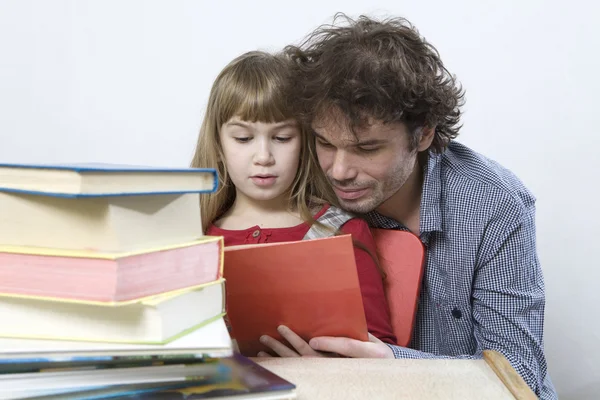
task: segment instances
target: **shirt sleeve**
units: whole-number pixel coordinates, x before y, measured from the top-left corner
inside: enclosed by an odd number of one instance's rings
[[[341,228],[341,231],[346,234],[351,234],[355,244],[355,256],[365,315],[369,332],[374,336],[386,343],[393,344],[397,343],[391,324],[390,313],[384,290],[382,276],[374,258],[376,254],[376,249],[374,240],[368,225],[364,220],[358,218],[354,218],[345,223]],[[362,246],[370,251],[373,255],[373,257],[366,251],[359,246]]]
[[[556,394],[547,372],[547,366],[543,349],[543,328],[545,301],[545,294],[543,277],[536,250],[535,231],[535,209],[533,204],[529,204],[522,212],[500,215],[495,218],[488,224],[479,252],[481,256],[475,270],[472,295],[472,317],[474,325],[474,335],[477,345],[475,354],[455,357],[441,356],[396,346],[390,346],[396,358],[481,358],[484,349],[495,350],[503,354],[514,368],[541,399],[556,399]]]

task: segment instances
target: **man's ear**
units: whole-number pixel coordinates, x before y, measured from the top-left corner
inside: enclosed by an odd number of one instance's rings
[[[434,138],[435,132],[435,126],[431,127],[425,125],[422,129],[421,135],[418,144],[417,148],[418,152],[421,152],[427,150],[431,145]]]

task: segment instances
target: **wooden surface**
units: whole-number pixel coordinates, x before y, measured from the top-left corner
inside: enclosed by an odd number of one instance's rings
[[[366,359],[334,358],[255,358],[256,362],[296,385],[299,400],[330,399],[367,399],[371,400],[400,399],[444,399],[453,400],[486,399],[490,400],[501,399],[515,399],[511,392],[485,360],[456,360]],[[495,358],[496,364],[505,358]],[[516,387],[522,388],[517,381]],[[526,399],[531,397],[516,397]]]
[[[493,351],[484,351],[483,353],[484,359],[489,367],[490,367],[504,384],[510,391],[517,400],[536,400],[537,397],[525,382],[521,376],[514,370],[506,358],[500,353]]]

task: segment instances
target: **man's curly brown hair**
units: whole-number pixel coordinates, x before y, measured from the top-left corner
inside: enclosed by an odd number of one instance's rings
[[[464,92],[454,76],[445,68],[436,49],[422,38],[410,22],[403,18],[392,18],[379,21],[361,15],[356,21],[341,13],[335,15],[333,25],[322,25],[311,34],[298,46],[288,45],[283,51],[291,60],[296,76],[294,91],[291,96],[296,105],[296,111],[302,121],[309,125],[333,107],[337,108],[345,115],[352,130],[365,127],[374,119],[385,123],[400,122],[406,125],[411,135],[411,144],[415,149],[423,127],[435,127],[435,134],[431,147],[434,152],[443,152],[450,140],[458,135]],[[336,24],[340,19],[347,24]]]

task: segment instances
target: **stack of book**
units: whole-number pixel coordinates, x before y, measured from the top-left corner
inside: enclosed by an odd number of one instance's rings
[[[123,398],[169,390],[171,394],[194,387],[203,393],[210,387],[222,385],[229,390],[234,382],[238,391],[245,393],[273,390],[263,382],[279,379],[248,360],[233,354],[231,340],[223,319],[225,311],[225,285],[223,277],[223,239],[203,235],[198,196],[216,190],[216,171],[207,169],[174,169],[88,164],[55,166],[29,165],[0,165],[0,399],[36,398],[55,399]],[[242,387],[240,380],[249,370],[262,377],[263,387]],[[276,398],[293,398],[293,385],[282,380],[277,382]]]

